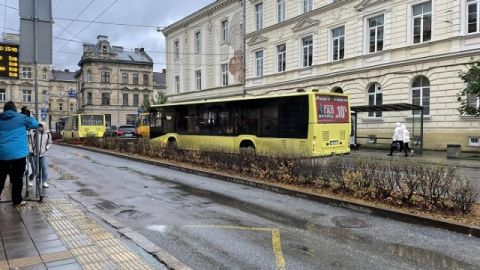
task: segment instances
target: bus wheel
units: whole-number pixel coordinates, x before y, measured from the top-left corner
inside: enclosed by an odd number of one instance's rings
[[[247,154],[249,153],[254,154],[255,152],[255,146],[252,141],[247,140],[246,141],[242,141],[240,144],[240,153],[244,153]]]
[[[167,149],[172,150],[176,150],[177,148],[177,142],[175,138],[169,138],[167,144]]]

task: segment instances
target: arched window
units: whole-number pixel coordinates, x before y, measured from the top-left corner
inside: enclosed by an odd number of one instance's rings
[[[424,115],[430,115],[430,83],[427,77],[423,76],[419,76],[414,79],[414,80],[412,84],[411,94],[412,98],[412,104],[417,105],[423,106],[424,108]],[[419,111],[415,111],[414,114],[416,115],[420,113]]]
[[[86,76],[86,80],[87,82],[91,82],[92,80],[92,75],[91,70],[87,70]]]
[[[337,87],[332,88],[331,92],[336,93],[342,93],[340,94],[344,93],[343,89],[342,88],[337,86]]]
[[[382,105],[383,103],[383,97],[381,85],[378,83],[372,83],[368,89],[368,104],[369,106],[376,105]],[[368,115],[370,117],[382,117],[382,112],[369,112]]]

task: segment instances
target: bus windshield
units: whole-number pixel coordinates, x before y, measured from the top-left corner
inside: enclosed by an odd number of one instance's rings
[[[86,126],[100,126],[104,125],[103,119],[103,115],[82,115],[81,118],[81,125]]]
[[[318,123],[349,123],[349,110],[348,101],[347,97],[343,96],[316,95],[316,102],[318,119]]]

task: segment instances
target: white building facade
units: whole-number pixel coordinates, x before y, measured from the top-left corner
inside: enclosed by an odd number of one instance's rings
[[[458,97],[465,85],[458,75],[468,70],[468,64],[480,57],[480,0],[294,0],[245,0],[246,22],[245,44],[246,48],[246,67],[245,88],[246,94],[254,94],[296,91],[298,89],[318,88],[324,91],[342,92],[350,96],[352,105],[377,105],[397,103],[410,103],[425,106],[424,145],[426,149],[445,149],[447,144],[461,144],[464,150],[478,151],[478,138],[480,134],[480,119],[460,115]],[[388,138],[392,134],[395,122],[405,123],[409,129],[413,129],[412,122],[419,123],[418,115],[414,115],[410,112],[384,112],[380,113],[363,113],[358,116],[358,135],[365,137],[371,135]]]
[[[241,0],[219,0],[176,22],[162,30],[166,40],[167,53],[166,62],[167,67],[166,80],[168,101],[173,102],[218,97],[241,95],[243,91],[244,68],[243,63],[244,46],[243,29],[243,8]]]

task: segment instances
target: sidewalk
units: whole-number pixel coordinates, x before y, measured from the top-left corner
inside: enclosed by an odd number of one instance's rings
[[[147,253],[136,252],[116,235],[108,230],[100,223],[83,212],[81,207],[64,197],[46,197],[43,202],[28,201],[25,206],[14,208],[10,202],[0,203],[0,270],[20,269],[25,270],[43,269],[58,270],[63,269],[67,270],[86,269],[155,269],[161,267],[147,258]],[[3,201],[7,199],[5,195],[11,193],[4,190]],[[56,191],[48,190],[50,194]]]
[[[420,160],[429,162],[433,163],[446,164],[453,165],[457,167],[463,168],[480,169],[480,154],[470,153],[462,153],[460,158],[453,159],[447,158],[447,154],[446,151],[434,151],[424,150],[423,155],[419,155],[413,154],[408,157],[404,157],[403,153],[395,152],[393,158],[405,158],[416,160]],[[381,150],[361,148],[360,150],[351,151],[351,155],[353,156],[368,157],[381,158],[383,159],[392,158],[387,156],[389,150]],[[478,160],[474,159],[478,158]]]

